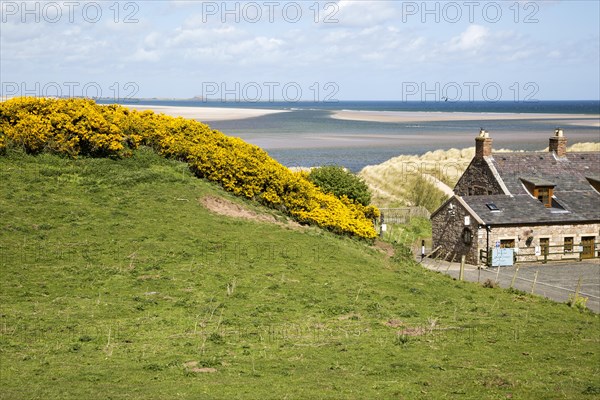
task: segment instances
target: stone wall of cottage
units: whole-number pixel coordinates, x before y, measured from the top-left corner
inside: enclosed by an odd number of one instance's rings
[[[497,194],[505,194],[490,169],[486,161],[482,158],[474,158],[472,162],[460,179],[454,189],[455,194],[462,196],[476,195]]]
[[[600,238],[600,223],[593,223],[589,224],[547,225],[526,226],[516,227],[492,227],[490,232],[489,239],[490,247],[494,247],[496,243],[502,240],[515,240],[515,246],[519,248],[518,262],[539,261],[544,259],[543,255],[535,256],[535,247],[540,245],[540,239],[548,237],[550,246],[562,246],[560,247],[550,247],[550,252],[558,252],[561,254],[548,255],[548,260],[552,261],[565,260],[573,260],[579,258],[579,253],[575,252],[564,252],[563,246],[565,237],[573,237],[574,246],[580,246],[583,237],[595,237],[595,242],[599,244]],[[477,245],[478,249],[485,249],[487,240],[485,226],[479,229],[477,237]],[[527,242],[528,236],[533,238],[528,246]]]
[[[462,255],[466,255],[466,262],[470,264],[478,264],[478,226],[477,222],[454,196],[447,204],[431,217],[433,238],[432,236],[433,248],[441,247],[437,254],[448,260],[460,261]],[[465,228],[470,229],[472,236],[472,243],[468,244],[463,241],[463,234]],[[469,217],[469,224],[465,226],[465,217]]]
[[[600,223],[592,223],[588,224],[540,225],[529,226],[492,227],[489,234],[489,248],[494,248],[496,243],[505,240],[514,240],[515,246],[519,248],[518,262],[532,262],[544,260],[544,255],[535,255],[535,249],[540,246],[540,239],[547,238],[550,246],[561,246],[559,247],[550,247],[550,253],[547,258],[548,261],[571,260],[579,260],[579,255],[578,251],[564,251],[565,237],[573,238],[573,245],[575,250],[580,246],[584,237],[594,237],[596,244],[600,243]],[[468,212],[457,199],[453,198],[437,213],[432,216],[433,250],[440,246],[437,255],[447,260],[459,261],[464,254],[468,264],[480,265],[480,251],[485,250],[488,240],[485,226],[480,227],[475,219]],[[463,239],[464,228],[469,228],[472,233],[472,244],[466,244]],[[465,219],[468,215],[470,224],[465,225]],[[529,236],[533,239],[528,243]],[[450,205],[454,206],[450,212]]]

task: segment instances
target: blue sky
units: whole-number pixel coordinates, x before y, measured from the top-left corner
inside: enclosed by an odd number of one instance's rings
[[[459,1],[455,2],[389,1],[166,1],[75,1],[67,2],[2,0],[2,14],[0,22],[0,82],[3,95],[52,95],[56,93],[124,98],[131,97],[189,98],[197,95],[213,100],[224,98],[231,100],[393,100],[461,100],[600,99],[600,1]]]

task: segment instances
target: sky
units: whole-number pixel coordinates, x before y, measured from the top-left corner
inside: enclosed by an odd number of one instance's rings
[[[208,100],[249,101],[270,101],[389,100],[412,101],[583,100],[600,98],[600,1],[367,1],[349,0],[327,1],[185,1],[163,0],[139,1],[0,1],[0,94],[8,97],[26,95],[107,97],[121,100],[131,98],[184,98],[201,97]]]

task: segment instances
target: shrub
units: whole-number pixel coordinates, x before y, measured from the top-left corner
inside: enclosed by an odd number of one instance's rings
[[[422,175],[417,175],[409,192],[408,197],[413,206],[422,206],[431,212],[435,211],[448,197],[433,184]]]
[[[313,169],[308,176],[308,179],[320,188],[326,193],[331,193],[338,197],[346,196],[346,197],[365,206],[369,204],[371,200],[371,194],[367,185],[363,179],[344,168],[340,166],[335,166],[325,166]]]
[[[151,111],[138,112],[117,105],[101,106],[91,100],[79,99],[60,99],[16,98],[0,103],[0,152],[9,147],[20,147],[29,153],[46,152],[65,155],[75,158],[79,156],[108,157],[126,157],[131,155],[131,151],[142,145],[149,146],[165,157],[187,162],[196,176],[218,183],[226,190],[283,211],[302,223],[313,224],[336,233],[371,239],[377,237],[371,220],[379,216],[377,208],[360,203],[343,194],[338,197],[325,193],[311,182],[304,173],[294,173],[270,157],[265,151],[238,138],[229,137],[224,134],[196,121],[156,114]]]
[[[566,303],[571,307],[578,309],[579,311],[583,311],[587,309],[587,304],[588,298],[572,294],[570,296],[569,294],[569,299]]]

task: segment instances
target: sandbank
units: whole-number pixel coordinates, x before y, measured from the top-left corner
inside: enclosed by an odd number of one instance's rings
[[[490,120],[556,120],[564,125],[570,125],[600,127],[600,115],[596,114],[566,114],[520,113],[480,113],[458,112],[416,112],[394,111],[363,111],[341,110],[332,112],[331,118],[345,120],[372,122],[397,123],[429,122],[440,121],[467,121]]]
[[[139,105],[129,105],[126,107],[140,111],[151,110],[157,113],[162,113],[166,115],[198,120],[203,122],[232,120],[252,118],[289,111],[285,110],[261,109],[241,108],[215,107],[196,107],[174,106],[150,105]]]

